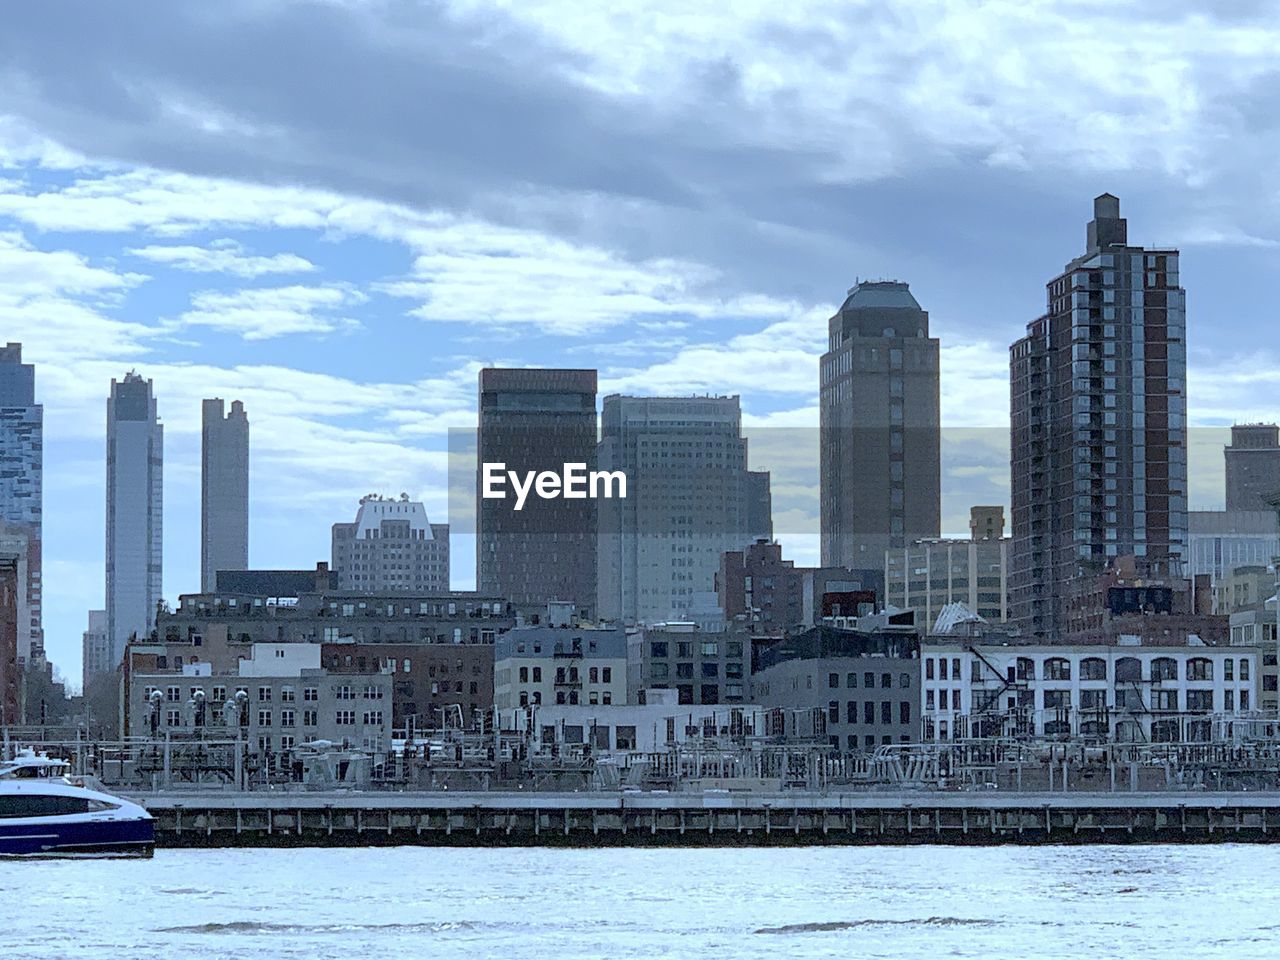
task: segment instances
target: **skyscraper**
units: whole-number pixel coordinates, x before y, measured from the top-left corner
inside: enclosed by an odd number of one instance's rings
[[[82,691],[88,693],[91,685],[97,677],[111,673],[116,666],[111,659],[111,645],[108,633],[106,611],[100,610],[90,610],[88,614],[87,628],[82,637]]]
[[[22,363],[20,343],[10,343],[0,349],[0,518],[7,550],[20,555],[19,565],[22,582],[19,591],[17,657],[23,663],[43,651],[42,612],[42,497],[43,409],[34,399],[34,365]]]
[[[640,398],[613,395],[603,399],[599,469],[624,472],[628,482],[627,498],[599,500],[599,613],[602,618],[644,623],[691,619],[691,609],[698,595],[715,592],[715,577],[725,552],[742,550],[758,538],[770,538],[768,473],[748,471],[747,441],[742,437],[739,397]]]
[[[204,593],[216,590],[216,575],[219,570],[246,570],[248,566],[249,425],[242,401],[233,401],[228,415],[224,416],[224,401],[220,399],[205,399],[202,404],[201,581]]]
[[[477,476],[477,583],[479,591],[498,594],[517,604],[540,604],[553,599],[573,602],[580,613],[594,615],[596,599],[596,501],[592,499],[542,499],[531,495],[520,511],[514,510],[514,499],[483,498],[479,472]],[[503,463],[506,469],[523,475],[528,471],[552,471],[559,475],[569,463],[584,464],[587,471],[596,469],[596,371],[579,369],[486,369],[479,371],[478,464]]]
[[[406,494],[397,499],[370,495],[361,499],[355,523],[335,523],[332,528],[332,568],[337,575],[339,590],[375,593],[398,591],[422,593],[447,592],[450,588],[449,525],[429,523],[424,503],[409,500]]]
[[[887,549],[899,549],[916,540],[940,535],[940,469],[939,341],[929,336],[928,314],[919,305],[906,283],[886,281],[857,283],[829,323],[829,347],[820,364],[821,555],[824,566],[882,569]]]
[[[145,637],[155,623],[156,607],[162,596],[163,429],[159,422],[151,382],[130,371],[122,381],[113,380],[107,406],[106,569],[106,604],[112,668],[120,663],[126,643],[133,634]]]
[[[1231,443],[1224,450],[1226,481],[1226,508],[1227,512],[1271,510],[1267,497],[1280,493],[1280,427],[1275,424],[1234,425],[1231,429]]]
[[[1075,585],[1100,574],[1119,557],[1131,556],[1154,576],[1178,575],[1187,537],[1185,294],[1178,281],[1178,251],[1130,246],[1117,198],[1105,193],[1094,200],[1094,219],[1088,224],[1086,250],[1047,284],[1047,313],[1027,325],[1027,335],[1011,346],[1012,492],[1011,614],[1027,632],[1052,639],[1062,634]]]

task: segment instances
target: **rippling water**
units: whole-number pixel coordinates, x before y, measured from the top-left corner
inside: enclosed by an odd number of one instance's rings
[[[0,863],[4,958],[264,958],[510,958],[516,960],[595,958],[949,958],[1247,958],[1280,956],[1280,848],[1218,845],[1193,847],[851,848],[712,850],[393,849],[160,851],[152,861],[52,861]]]

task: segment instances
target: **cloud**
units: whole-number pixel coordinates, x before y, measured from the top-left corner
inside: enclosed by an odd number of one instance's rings
[[[229,292],[209,290],[193,294],[190,309],[182,313],[172,325],[177,328],[203,327],[236,334],[247,340],[262,340],[296,334],[324,334],[359,327],[357,320],[344,316],[341,312],[365,302],[367,297],[347,285],[331,285],[310,287],[296,286],[246,289]]]
[[[315,265],[303,257],[290,253],[281,253],[270,256],[249,255],[239,243],[226,239],[214,241],[207,247],[186,245],[178,246],[151,245],[144,247],[126,249],[126,254],[180,270],[197,273],[221,273],[249,279],[275,273],[304,273],[316,270]]]

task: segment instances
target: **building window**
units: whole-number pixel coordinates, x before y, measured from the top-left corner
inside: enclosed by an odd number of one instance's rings
[[[272,712],[268,709],[260,709],[258,712],[257,720],[260,727],[272,725]]]
[[[354,710],[338,710],[336,713],[335,721],[338,726],[354,726],[356,721],[356,715]]]
[[[856,672],[848,672],[846,678],[846,685],[848,689],[853,689],[857,688],[857,676]]]
[[[314,687],[308,687],[304,689],[304,697],[303,695],[304,702],[318,702],[318,688]]]
[[[908,701],[899,701],[899,722],[902,724],[909,724],[911,721],[911,703]]]
[[[293,727],[295,724],[295,711],[291,709],[283,709],[281,712],[281,726],[288,727]]]
[[[303,725],[306,727],[316,727],[318,724],[318,711],[313,709],[307,709],[303,711]]]
[[[1051,657],[1044,662],[1044,679],[1054,681],[1069,681],[1071,677],[1071,668],[1070,661],[1062,657]]]
[[[1212,660],[1202,657],[1189,659],[1187,666],[1187,681],[1209,681],[1213,680]]]
[[[1151,679],[1161,681],[1177,679],[1177,661],[1170,657],[1158,657],[1152,661],[1151,668]]]

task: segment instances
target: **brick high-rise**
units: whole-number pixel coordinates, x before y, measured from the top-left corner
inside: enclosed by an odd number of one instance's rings
[[[1086,251],[1047,284],[1047,313],[1027,325],[1027,335],[1011,346],[1012,480],[1012,552],[1010,583],[1013,619],[1033,635],[1055,639],[1066,627],[1066,608],[1081,579],[1098,576],[1119,557],[1132,556],[1156,575],[1166,576],[1179,569],[1187,538],[1185,293],[1179,285],[1177,250],[1130,246],[1117,198],[1105,193],[1094,200],[1094,219],[1088,224]]]
[[[929,319],[904,282],[859,282],[829,322],[829,349],[820,362],[821,555],[824,566],[883,569],[886,551],[922,539],[940,535],[940,447],[939,340],[929,336]]]

